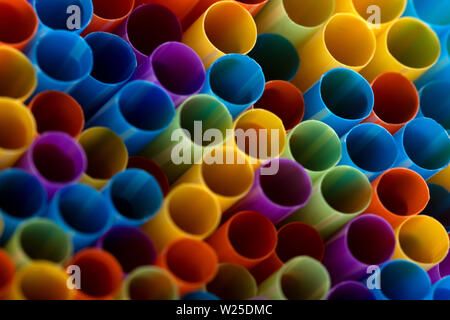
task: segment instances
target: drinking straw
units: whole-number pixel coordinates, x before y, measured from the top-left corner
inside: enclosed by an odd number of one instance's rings
[[[46,261],[36,261],[18,271],[14,279],[11,291],[7,297],[8,299],[15,300],[72,300],[74,296],[74,292],[67,285],[70,276],[59,265]]]
[[[148,59],[145,59],[137,69],[133,77],[135,79],[140,79],[149,81],[154,83],[166,90],[177,107],[189,97],[198,93],[204,84],[206,75],[202,62],[198,55],[189,47],[184,44],[177,42],[166,42],[155,49]]]
[[[445,34],[450,28],[450,19],[446,13],[450,11],[450,3],[447,1],[443,1],[435,0],[427,1],[409,0],[404,16],[409,16],[416,17],[431,26],[435,32],[439,35]]]
[[[241,266],[230,263],[220,263],[217,272],[214,278],[206,285],[206,289],[220,299],[225,300],[247,300],[253,298],[257,295],[257,285],[255,280],[248,270]]]
[[[0,96],[4,97],[8,97],[22,101],[22,102],[29,98],[37,86],[37,78],[32,64],[25,55],[16,49],[4,45],[0,45]]]
[[[445,168],[450,163],[450,138],[447,132],[439,123],[432,119],[428,118],[416,118],[403,127],[394,137],[397,144],[399,154],[395,166],[408,168],[417,172],[426,180]]]
[[[162,204],[163,198],[162,192],[155,178],[143,170],[137,169],[128,169],[115,175],[102,190],[103,195],[105,196],[113,215],[113,225],[120,225],[136,227],[140,226],[156,215]]]
[[[185,238],[202,240],[209,236],[219,225],[221,213],[219,203],[212,193],[203,186],[194,184],[185,183],[174,188],[165,199],[160,211],[150,220],[146,224],[142,226],[142,230],[147,233],[152,240],[157,251],[160,252],[169,244],[176,240]]]
[[[118,28],[115,33],[124,39],[131,47],[136,56],[138,66],[145,61],[160,44],[171,41],[181,41],[182,37],[182,30],[181,25],[174,13],[164,6],[155,4],[147,4],[136,7],[128,17],[123,22]]]
[[[449,238],[447,232],[440,222],[431,217],[424,215],[420,215],[412,217],[405,221],[399,226],[395,230],[397,241],[397,245],[392,259],[402,259],[412,261],[426,270],[430,269],[441,262],[447,255],[449,248]]]
[[[427,296],[425,300],[450,300],[450,277],[448,276],[443,278],[436,283],[432,286],[430,294]]]
[[[135,0],[135,8],[143,4],[147,4],[152,3],[161,5],[166,7],[174,13],[181,22],[183,22],[185,18],[189,13],[195,6],[200,0],[186,0],[182,1],[176,0]]]
[[[93,5],[92,0],[59,0],[56,2],[53,0],[32,0],[32,4],[39,19],[39,28],[37,34],[38,38],[53,30],[64,30],[79,34],[88,26],[93,16]],[[82,16],[77,26],[76,19],[71,18],[74,14]],[[73,6],[78,6],[78,10],[71,7]],[[55,43],[60,46],[60,41]],[[68,47],[62,46],[65,50]]]
[[[273,113],[281,119],[287,132],[291,130],[302,121],[305,111],[305,104],[302,93],[293,85],[287,81],[279,80],[274,80],[266,83],[263,95],[254,105],[254,108],[264,109]]]
[[[325,298],[330,288],[330,280],[328,272],[320,262],[308,256],[300,256],[290,260],[280,269],[261,284],[259,286],[258,296],[265,297],[271,300],[321,300]]]
[[[178,300],[179,297],[177,284],[168,271],[152,266],[143,266],[136,269],[129,274],[127,276],[123,282],[119,295],[119,299],[124,300]]]
[[[383,0],[379,1],[363,0],[345,0],[336,2],[336,12],[348,12],[358,16],[365,20],[377,36],[384,31],[402,15],[407,5],[408,0]],[[380,18],[379,20],[371,18],[376,13],[380,13]],[[376,11],[372,6],[377,5]]]
[[[175,115],[174,106],[171,99],[163,89],[154,84],[144,81],[133,81],[128,83],[117,92],[87,123],[87,127],[100,126],[107,127],[120,136],[125,143],[130,155],[135,155],[164,131],[171,123]]]
[[[327,300],[349,300],[353,301],[358,300],[375,300],[375,298],[369,289],[363,284],[359,282],[355,281],[344,281],[332,287],[327,296]]]
[[[60,189],[55,195],[50,203],[46,216],[60,226],[70,238],[74,247],[74,251],[78,251],[93,244],[100,236],[110,228],[111,224],[111,212],[103,195],[90,186],[79,184],[75,184]]]
[[[166,247],[157,258],[156,265],[167,270],[174,278],[178,286],[179,294],[182,295],[197,290],[212,280],[217,271],[217,267],[218,263],[217,256],[213,249],[207,244],[198,240],[185,238],[173,242]]]
[[[446,254],[448,255],[438,264],[434,267],[428,270],[428,274],[430,277],[432,284],[436,283],[437,282],[441,279],[450,275],[450,255]]]
[[[325,248],[325,254],[322,262],[329,272],[331,280],[334,285],[347,280],[359,280],[365,277],[369,266],[376,265],[381,265],[391,259],[396,246],[396,241],[394,232],[391,226],[382,218],[371,214],[367,214],[355,218],[327,242]]]
[[[278,240],[276,250],[270,256],[250,270],[258,283],[260,283],[276,272],[278,270],[288,261],[293,258],[300,256],[309,256],[319,261],[321,261],[323,257],[325,248],[324,243],[318,232],[312,227],[306,224],[295,222],[284,225],[278,231],[277,238]]]
[[[322,176],[331,169],[337,165],[341,158],[342,153],[340,140],[335,131],[325,123],[315,120],[307,120],[298,125],[288,134],[286,148],[281,157],[293,160],[302,165],[314,183]]]
[[[119,136],[108,128],[102,127],[94,127],[83,131],[78,140],[87,157],[87,168],[81,179],[81,182],[89,185],[99,190],[116,174],[126,169],[128,160],[128,152],[125,144]]]
[[[270,33],[263,33],[258,36],[255,46],[248,55],[248,56],[252,58],[261,66],[265,76],[266,81],[277,80],[282,80],[289,81],[294,77],[298,70],[300,62],[296,48],[284,37],[278,34]]]
[[[397,150],[395,141],[391,134],[384,128],[376,124],[370,123],[358,124],[353,128],[341,139],[342,147],[342,157],[339,165],[348,165],[356,168],[365,174],[371,181],[379,175],[392,167],[397,157]]]
[[[305,103],[308,107],[305,110],[304,120],[320,120],[333,128],[340,137],[342,136],[357,124],[369,116],[373,109],[374,103],[374,95],[369,83],[360,75],[352,70],[344,68],[335,68],[325,73],[315,85],[304,94]]]
[[[249,12],[238,3],[233,1],[220,1],[211,5],[183,34],[183,42],[197,52],[204,64],[205,68],[209,68],[217,59],[227,54],[236,53],[244,55],[251,51],[256,42],[257,36],[257,29],[253,18]]]
[[[101,249],[110,253],[114,256],[121,265],[125,273],[130,273],[142,266],[152,265],[156,259],[156,251],[150,238],[141,230],[133,227],[114,227],[109,230],[97,241],[96,246]]]
[[[93,15],[91,20],[89,24],[84,31],[82,35],[86,35],[96,31],[113,32],[131,13],[133,9],[135,4],[135,0],[92,0],[93,10]]]
[[[427,207],[423,210],[422,214],[430,216],[436,219],[445,227],[447,231],[450,231],[450,192],[442,186],[434,184],[428,184],[430,195],[430,200],[428,203]]]
[[[372,113],[362,122],[369,122],[377,124],[383,127],[392,134],[394,134],[410,121],[416,117],[419,109],[419,96],[416,88],[413,83],[402,74],[394,72],[387,72],[380,75],[372,82],[371,86],[374,93],[374,107]]]
[[[335,6],[334,1],[330,0],[271,0],[260,12],[256,18],[256,22],[259,34],[268,32],[280,34],[288,39],[294,46],[298,47],[302,45],[316,33],[332,16]]]
[[[36,121],[38,134],[50,131],[59,131],[64,132],[75,138],[80,134],[84,127],[85,120],[84,117],[83,110],[76,100],[66,93],[58,91],[51,90],[47,91],[43,91],[35,96],[28,105],[28,107],[32,113]]]
[[[450,91],[449,93],[450,85],[450,81],[432,81],[426,85],[419,91],[420,99],[420,105],[419,116],[427,117],[434,120],[444,127],[450,135]]]
[[[302,166],[292,160],[286,159],[274,159],[265,163],[256,171],[253,185],[247,195],[230,208],[225,217],[237,212],[246,210],[255,211],[264,215],[276,224],[286,218],[292,213],[305,206],[310,198],[312,189],[311,180]]]
[[[33,37],[38,29],[38,19],[36,13],[28,2],[24,0],[0,0],[0,45],[6,45],[22,51]]]
[[[35,94],[48,90],[55,90],[64,92],[68,92],[88,77],[92,70],[93,66],[93,53],[86,41],[77,34],[67,31],[57,30],[59,31],[50,31],[38,38],[31,48],[28,56],[34,66],[37,76],[38,84],[34,93]],[[61,3],[67,2],[63,0]]]
[[[243,159],[243,155],[236,147],[232,148],[228,148],[225,146],[220,146],[205,154],[201,163],[195,164],[182,176],[177,180],[176,185],[184,183],[193,183],[201,185],[207,188],[215,197],[219,202],[222,214],[228,209],[247,194],[251,188],[254,180],[254,174],[253,167]]]
[[[17,161],[26,151],[31,145],[36,134],[36,122],[31,112],[19,101],[4,97],[0,97],[0,169],[4,169],[15,164]]]
[[[163,193],[164,197],[169,193],[170,189],[168,180],[166,175],[158,165],[153,161],[141,156],[133,156],[128,159],[127,169],[133,168],[137,169],[141,169],[152,175],[157,181]]]
[[[250,211],[244,211],[235,215],[229,219],[205,241],[211,245],[216,252],[220,262],[226,262],[240,265],[248,269],[250,269],[270,256],[275,250],[277,243],[277,232],[272,222],[266,217],[258,212]]]
[[[330,70],[334,68],[344,67],[358,72],[366,66],[372,59],[374,55],[376,46],[376,39],[372,31],[364,20],[354,15],[346,13],[337,13],[318,31],[318,34],[304,45],[299,51],[299,55],[301,63],[299,70],[296,76],[292,81],[303,93],[308,89],[324,75]]]
[[[398,227],[401,223],[413,216],[417,215],[424,210],[430,198],[429,191],[426,183],[420,175],[411,170],[403,168],[394,168],[386,171],[372,182],[373,192],[371,201],[369,207],[364,211],[367,213],[375,214],[385,219],[394,228]]]
[[[260,99],[264,91],[265,79],[263,71],[258,63],[250,57],[239,54],[228,54],[217,59],[210,67],[207,71],[205,84],[201,92],[207,94],[211,95],[216,98],[221,102],[225,104],[233,119],[237,117],[248,108]]]
[[[12,287],[16,272],[13,260],[9,256],[4,250],[0,249],[0,299],[4,299],[7,295]]]
[[[17,164],[18,167],[30,173],[38,179],[44,187],[47,193],[50,200],[56,191],[63,187],[77,182],[85,171],[87,164],[86,156],[82,148],[77,141],[65,133],[61,132],[47,132],[37,137]]]
[[[232,119],[230,114],[224,105],[215,98],[207,95],[195,95],[185,101],[176,111],[175,117],[168,128],[158,136],[155,140],[142,150],[141,155],[154,161],[158,164],[165,173],[170,183],[172,183],[191,167],[195,163],[201,160],[202,156],[208,149],[221,144],[229,138],[229,131],[232,127]],[[203,134],[211,129],[215,129],[214,132],[218,134],[213,141],[202,141]]]
[[[252,109],[245,112],[234,121],[234,140],[230,139],[227,143],[228,148],[233,142],[241,152],[245,153],[247,161],[254,166],[255,171],[261,166],[261,164],[272,159],[276,159],[284,152],[286,145],[286,132],[281,119],[271,112],[263,109]]]
[[[450,190],[450,165],[443,169],[438,173],[428,180],[429,183],[437,184],[442,186],[448,190],[449,192]]]
[[[360,72],[368,81],[372,81],[379,75],[386,72],[399,72],[413,82],[417,79],[437,62],[440,54],[440,48],[439,39],[432,29],[421,21],[414,18],[405,17],[396,21],[387,28],[377,39],[376,51],[370,63]],[[407,43],[404,39],[408,39]]]
[[[370,203],[372,196],[372,188],[369,181],[365,175],[355,168],[347,166],[339,166],[330,170],[318,180],[313,188],[312,196],[306,206],[295,212],[282,222],[284,223],[297,221],[306,223],[314,227],[320,234],[324,240],[328,239],[343,227],[350,221],[366,210]]]
[[[403,260],[394,260],[388,262],[381,267],[379,275],[381,288],[371,290],[372,293],[377,300],[423,300],[431,290],[431,285],[430,280],[426,272],[420,267],[412,262]]]
[[[8,169],[0,173],[0,215],[3,221],[4,227],[0,242],[4,245],[13,234],[19,224],[29,218],[43,215],[47,206],[47,195],[44,189],[38,180],[30,174],[18,169]]]
[[[5,248],[15,263],[17,270],[31,263],[36,260],[47,260],[57,264],[63,264],[67,262],[72,253],[72,246],[70,237],[62,228],[55,223],[47,219],[41,218],[31,218],[21,223],[7,243]]]
[[[109,253],[100,249],[88,248],[77,253],[68,264],[67,266],[77,266],[81,273],[80,282],[81,280],[81,288],[76,290],[75,299],[80,300],[108,300],[113,298],[116,293],[120,290],[123,278],[123,271],[118,261]]]
[[[97,32],[88,34],[84,39],[90,47],[93,53],[93,66],[91,74],[69,92],[81,105],[87,119],[93,116],[132,76],[136,68],[136,58],[131,48],[124,40],[117,36],[112,34],[101,32]]]
[[[237,1],[252,14],[252,16],[256,17],[256,16],[261,10],[269,1],[270,0],[234,0]]]
[[[191,301],[202,300],[211,301],[216,300],[220,300],[217,296],[211,293],[203,291],[195,291],[185,295],[180,299],[182,300],[186,300]]]

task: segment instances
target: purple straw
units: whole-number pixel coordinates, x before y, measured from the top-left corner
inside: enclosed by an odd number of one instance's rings
[[[296,162],[288,159],[272,159],[261,166],[256,172],[253,186],[247,195],[225,213],[225,218],[229,217],[233,214],[238,212],[247,210],[259,212],[267,217],[275,224],[283,220],[293,212],[303,207],[308,201],[312,191],[312,185],[310,177],[302,166]],[[278,161],[279,168],[276,173],[271,175],[263,174],[267,169],[276,166]]]
[[[363,284],[359,282],[355,281],[344,281],[333,287],[330,291],[328,295],[327,300],[375,300],[375,298],[372,294],[370,290]]]
[[[141,266],[150,265],[154,264],[157,255],[154,245],[148,236],[144,232],[137,228],[131,227],[121,226],[119,227],[113,227],[100,238],[96,243],[96,247],[104,250],[112,254],[120,263],[125,273],[128,273]]]
[[[60,132],[48,132],[39,136],[33,143],[21,159],[16,166],[28,172],[37,178],[41,183],[47,192],[49,199],[60,189],[71,184],[75,183],[81,178],[87,167],[87,160],[83,149],[79,143],[66,133]]]
[[[329,272],[333,284],[348,280],[360,280],[367,275],[367,268],[372,265],[380,265],[389,260],[394,253],[396,241],[394,232],[389,223],[382,218],[378,216],[370,214],[364,214],[354,219],[326,243],[324,257],[322,262]]]
[[[450,276],[450,254],[448,254],[444,260],[436,266],[429,270],[428,274],[432,283],[433,284],[437,282],[443,278],[447,276]]]
[[[179,105],[192,95],[198,93],[203,86],[206,78],[206,73],[202,61],[196,52],[184,44],[179,42],[168,42],[161,45],[154,51],[150,57],[143,62],[137,69],[132,79],[146,80],[156,84],[165,89],[174,102],[175,106]]]

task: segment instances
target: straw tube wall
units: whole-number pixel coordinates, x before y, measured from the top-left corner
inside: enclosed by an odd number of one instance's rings
[[[427,184],[430,192],[430,200],[428,203],[427,207],[423,210],[422,214],[425,214],[435,218],[449,231],[450,229],[450,192],[445,188],[439,185],[433,184]]]
[[[418,0],[410,0],[404,14],[406,16],[411,16],[416,17],[420,19],[425,22],[432,27],[435,32],[440,36],[444,35],[450,28],[450,19],[446,13],[450,11],[450,4],[448,1],[430,0],[425,2]]]
[[[14,263],[10,256],[5,251],[0,249],[0,299],[4,299],[10,291],[11,287],[12,287],[16,272]]]
[[[376,300],[372,293],[370,289],[366,288],[368,287],[361,282],[349,280],[351,281],[344,281],[338,284],[331,288],[327,296],[327,300],[348,300],[352,301],[359,300]]]
[[[450,133],[450,90],[449,92],[450,85],[450,81],[432,81],[426,85],[419,91],[420,99],[420,107],[419,116],[422,116],[430,118],[436,121],[443,126],[447,133]]]
[[[135,4],[135,0],[92,0],[93,10],[93,15],[91,20],[89,24],[83,32],[83,36],[97,31],[112,32],[131,14]]]

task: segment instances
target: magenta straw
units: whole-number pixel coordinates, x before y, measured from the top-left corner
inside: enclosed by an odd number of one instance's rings
[[[360,280],[367,275],[367,268],[371,265],[380,265],[389,260],[392,256],[394,252],[396,243],[394,231],[387,221],[380,217],[370,214],[366,214],[358,217],[353,220],[348,224],[338,233],[326,243],[324,257],[322,262],[329,272],[333,285],[346,280]]]
[[[225,219],[238,212],[247,210],[259,212],[269,218],[275,224],[283,220],[293,212],[303,207],[308,201],[312,191],[312,183],[309,176],[303,167],[296,162],[288,159],[273,159],[262,165],[256,172],[253,186],[247,195],[226,212],[224,216]],[[263,173],[270,168],[275,168],[278,164],[278,169],[270,175]]]
[[[428,270],[428,274],[432,283],[433,284],[437,282],[443,278],[447,276],[450,276],[450,254],[448,254],[445,259],[436,266]],[[450,237],[450,232],[449,235]]]
[[[331,289],[327,297],[327,300],[375,300],[375,298],[367,287],[363,283],[355,281],[345,281],[338,284]]]
[[[46,190],[50,200],[59,189],[68,185],[76,183],[87,169],[87,160],[83,149],[79,143],[66,133],[60,132],[48,132],[39,136],[33,143],[25,154],[17,164],[18,167],[32,174],[39,180]]]
[[[152,82],[165,89],[174,102],[175,106],[179,105],[192,95],[198,93],[203,86],[206,78],[206,73],[202,61],[196,52],[186,45],[179,42],[168,42],[159,46],[148,59],[145,59],[143,63],[138,67],[133,78]]]

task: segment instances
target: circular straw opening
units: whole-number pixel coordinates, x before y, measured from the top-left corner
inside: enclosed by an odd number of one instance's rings
[[[390,53],[398,62],[410,68],[420,69],[430,67],[438,58],[440,54],[440,46],[438,37],[436,35],[430,28],[420,21],[413,18],[402,18],[393,24],[388,31],[387,40],[387,46]],[[403,40],[408,38],[408,43]]]
[[[409,258],[420,263],[431,264],[435,264],[441,262],[446,256],[448,252],[449,238],[447,233],[443,226],[436,220],[427,216],[421,215],[412,217],[404,222],[399,228],[398,235],[399,246]]]
[[[327,170],[335,166],[339,161],[341,157],[341,144],[339,138],[333,129],[324,123],[314,120],[306,121],[294,128],[289,140],[290,151],[294,159],[305,168],[309,170],[318,172]]]
[[[109,84],[114,84],[123,82],[130,78],[134,71],[136,66],[136,59],[134,53],[126,42],[117,36],[102,32],[88,34],[85,39],[88,44],[91,48],[93,53],[93,68],[91,72],[91,76],[98,81]],[[112,7],[112,4],[108,4],[108,7]]]
[[[392,124],[402,124],[407,122],[414,118],[418,112],[419,98],[417,90],[412,82],[400,73],[384,73],[375,79],[372,84],[372,88],[374,92],[375,101],[373,109],[378,118],[387,123]]]
[[[132,169],[130,168],[140,169],[145,171],[153,176],[157,181],[160,186],[162,191],[165,197],[169,193],[170,189],[168,180],[166,175],[164,171],[153,161],[147,158],[140,156],[131,156],[128,160],[127,168]]]
[[[38,180],[33,176],[23,171],[16,169],[9,169],[11,170],[3,171],[0,175],[0,206],[2,215],[7,215],[21,219],[28,218],[39,214],[45,208],[47,201],[47,195],[44,189]]]
[[[371,172],[376,172],[385,171],[393,165],[397,157],[397,149],[394,138],[392,136],[387,130],[382,127],[375,124],[361,124],[350,131],[346,139],[347,151],[351,159],[358,167]]]
[[[75,12],[70,10],[70,14],[67,13],[69,7],[74,5],[79,7],[79,11],[81,14],[80,29],[75,29],[74,32],[78,32],[84,29],[90,22],[92,17],[93,11],[92,0],[87,0],[34,0],[34,7],[41,23],[46,26],[52,29],[59,29],[68,30],[67,19]],[[60,45],[62,43],[56,42]]]
[[[354,281],[344,281],[332,288],[326,300],[348,300],[352,301],[361,300],[375,300],[372,294],[368,288],[362,283]]]
[[[221,155],[216,155],[216,153],[222,153],[222,161],[219,163],[215,162],[210,165],[203,161],[202,168],[202,176],[208,188],[215,193],[225,197],[237,197],[247,192],[251,187],[253,183],[253,179],[254,175],[252,167],[248,163],[240,164],[237,160],[240,155],[236,149],[230,150],[225,148],[221,149],[214,149],[210,152],[213,159]],[[228,164],[227,159],[232,157],[233,162]]]
[[[391,212],[396,215],[403,216],[410,216],[418,214],[424,209],[428,202],[429,198],[429,191],[426,183],[421,176],[414,172],[407,169],[401,169],[399,168],[390,170],[383,174],[380,179],[375,191],[382,205]]]
[[[135,81],[128,84],[124,87],[119,95],[119,109],[127,122],[139,129],[149,131],[155,131],[162,130],[170,124],[175,114],[173,103],[171,99],[163,89],[153,84],[143,81]]]
[[[82,233],[89,234],[101,232],[107,225],[110,216],[108,207],[103,196],[96,190],[85,185],[72,185],[61,190],[58,196],[58,208],[62,217],[67,224],[74,229]]]
[[[230,103],[240,105],[246,105],[257,101],[263,93],[265,84],[265,78],[261,67],[252,59],[246,56],[235,54],[231,54],[220,58],[211,66],[209,78],[211,89],[218,97]]]
[[[159,209],[162,203],[162,194],[158,183],[152,176],[141,170],[135,169],[130,169],[116,175],[113,179],[110,186],[110,196],[116,210],[124,217],[135,220],[147,219],[154,215]]]
[[[349,167],[341,166],[330,170],[324,177],[321,183],[321,190],[324,200],[335,210],[345,214],[354,214],[359,213],[368,207],[372,196],[372,187],[365,175],[356,169]]]
[[[440,26],[445,26],[450,24],[450,18],[448,14],[447,14],[450,10],[450,2],[446,1],[438,0],[429,0],[425,1],[415,0],[411,0],[415,10],[420,18],[422,20],[430,24]]]
[[[359,261],[368,265],[379,265],[390,259],[394,252],[396,243],[395,235],[390,225],[383,219],[373,215],[362,215],[351,222],[347,234],[347,245],[352,255]]]
[[[87,77],[92,70],[93,60],[92,51],[84,39],[74,34],[62,31],[54,31],[46,34],[37,41],[36,48],[36,56],[37,64],[42,71],[51,78],[63,82],[72,82]],[[54,0],[51,6],[53,6]]]
[[[274,251],[277,241],[277,235],[275,227],[267,217],[255,212],[245,212],[233,217],[229,226],[228,235],[231,245],[238,254],[247,258],[254,259],[260,259],[266,257]]]
[[[362,67],[368,64],[372,58],[375,52],[376,43],[374,34],[369,28],[365,20],[350,14],[337,14],[331,18],[326,26],[324,36],[325,44],[330,54],[341,64],[352,67]]]
[[[145,56],[150,56],[157,47],[166,42],[173,41],[181,41],[182,37],[182,31],[180,23],[176,16],[167,8],[163,6],[155,4],[149,4],[140,6],[134,10],[128,18],[127,27],[127,34],[130,42],[135,49]]]
[[[331,16],[334,10],[335,6],[333,0],[283,0],[284,9],[287,14],[292,21],[297,24],[301,26],[312,28],[317,27],[325,23]]]
[[[443,126],[446,130],[450,130],[450,82],[432,82],[427,85],[423,87],[420,93],[420,107],[423,115],[436,121]]]
[[[181,43],[171,42],[159,46],[154,52],[151,58],[152,66],[156,77],[165,89],[172,93],[180,95],[191,95],[199,91],[204,84],[206,76],[203,64],[197,53],[187,46]]]
[[[31,114],[21,103],[7,98],[0,98],[0,148],[13,150],[24,149],[30,145],[35,137],[36,124]]]
[[[31,5],[25,1],[16,1],[2,0],[0,3],[0,41],[9,44],[17,44],[26,41],[32,37],[37,29],[38,21],[37,17]]]
[[[353,6],[360,16],[367,21],[374,14],[375,10],[370,10],[372,6],[376,5],[379,9],[381,14],[380,18],[380,23],[382,24],[390,22],[396,19],[401,16],[407,4],[407,0],[381,0],[376,1],[370,0],[352,0]],[[373,24],[376,22],[370,22]]]
[[[99,17],[104,19],[113,20],[120,19],[125,17],[133,10],[134,0],[92,0],[94,14]]]
[[[42,133],[50,131],[57,131],[64,132],[73,137],[78,136],[84,127],[84,115],[81,107],[76,100],[67,94],[59,91],[46,91],[37,95],[30,104],[30,108],[36,121],[38,133]]]
[[[131,278],[128,285],[128,292],[131,300],[173,300],[177,295],[177,288],[171,277],[163,270],[152,267],[146,267],[139,269],[134,273],[128,276]]]
[[[234,2],[229,1],[227,2],[222,2],[213,5],[207,10],[203,26],[205,33],[212,45],[216,47],[220,51],[226,54],[231,53],[237,53],[246,54],[252,49],[255,44],[257,36],[256,26],[253,18],[247,10],[239,4]]]
[[[215,98],[205,95],[196,95],[185,101],[181,108],[179,124],[181,128],[188,131],[192,142],[197,143],[194,140],[196,130],[195,123],[201,123],[203,132],[206,132],[211,129],[215,129],[220,131],[221,135],[225,140],[228,136],[226,131],[232,127],[232,118],[225,106]],[[224,140],[210,142],[205,139],[202,139],[202,146],[212,146],[221,144]]]
[[[309,256],[319,261],[321,261],[323,257],[325,249],[324,243],[319,233],[312,227],[302,223],[295,222],[284,225],[278,232],[278,242],[276,250],[276,254],[281,261],[285,263],[291,259],[300,256]]]
[[[422,213],[433,217],[436,219],[447,229],[450,229],[450,192],[445,188],[439,185],[433,184],[428,184],[429,189],[430,193],[430,200],[427,205],[426,209]]]
[[[167,253],[167,265],[170,271],[177,277],[183,281],[191,283],[198,283],[210,280],[215,274],[217,267],[217,257],[214,251],[210,246],[203,242],[189,239],[183,239],[176,242],[169,246]]]
[[[341,68],[337,68],[326,73],[322,78],[320,82],[321,98],[330,112],[341,118],[352,120],[357,120],[366,118],[372,111],[374,102],[374,98],[372,89],[367,81],[360,75],[352,70]]]
[[[68,300],[71,296],[70,291],[67,286],[68,277],[60,267],[52,264],[42,262],[38,262],[25,267],[19,275],[20,290],[25,299],[30,300]]]
[[[219,210],[218,205],[212,194],[203,188],[191,185],[187,185],[173,190],[171,196],[168,201],[168,208],[169,214],[176,226],[186,233],[201,237],[206,235],[213,231],[219,220]],[[185,201],[188,199],[195,199],[195,201]]]
[[[305,170],[299,165],[293,161],[282,159],[275,159],[263,165],[263,168],[270,168],[276,160],[278,163],[278,169],[275,175],[259,175],[259,181],[262,189],[265,195],[273,202],[281,206],[292,207],[299,206],[307,202],[311,194],[311,180]]]
[[[68,258],[72,251],[70,239],[66,233],[57,225],[51,221],[39,219],[29,221],[25,224],[17,231],[21,247],[26,256],[33,260],[48,260],[57,263],[63,263]]]
[[[445,129],[434,120],[427,118],[419,118],[408,123],[405,128],[403,136],[403,146],[409,158],[417,165],[428,170],[437,170],[447,165],[450,158],[450,139]]]

